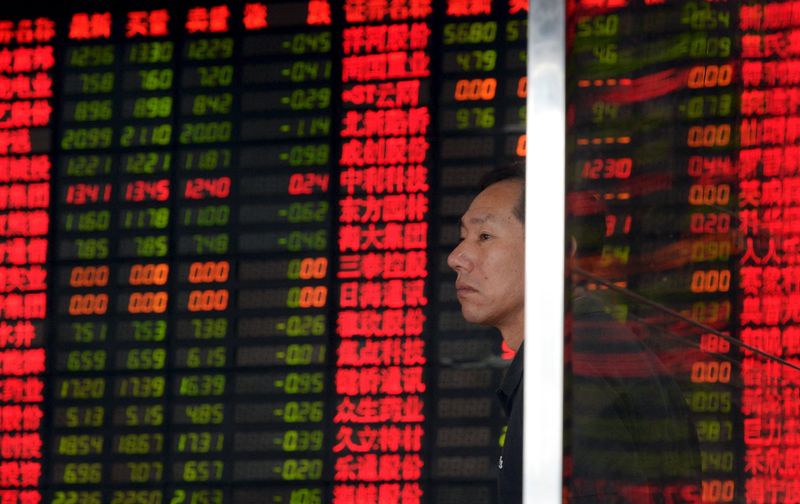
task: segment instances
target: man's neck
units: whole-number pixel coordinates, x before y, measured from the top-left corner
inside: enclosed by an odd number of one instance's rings
[[[519,327],[500,329],[502,337],[504,341],[509,347],[515,351],[518,351],[524,339],[524,324]]]

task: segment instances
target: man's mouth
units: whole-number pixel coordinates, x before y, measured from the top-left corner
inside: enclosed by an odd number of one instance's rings
[[[456,289],[457,295],[462,295],[472,293],[478,291],[476,289],[466,284],[458,283],[456,283]]]

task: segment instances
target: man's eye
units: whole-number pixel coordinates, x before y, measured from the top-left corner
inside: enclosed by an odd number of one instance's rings
[[[479,235],[479,239],[482,241],[488,240],[491,236],[487,233],[482,233]]]

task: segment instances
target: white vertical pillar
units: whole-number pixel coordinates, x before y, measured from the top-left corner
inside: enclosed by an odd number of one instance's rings
[[[532,0],[529,13],[527,122],[526,201],[525,365],[524,460],[524,503],[561,504],[562,478],[564,265],[565,166],[565,3],[561,0]]]

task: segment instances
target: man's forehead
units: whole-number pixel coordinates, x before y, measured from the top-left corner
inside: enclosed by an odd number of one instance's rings
[[[469,224],[481,224],[496,220],[496,213],[490,208],[480,208],[476,209],[470,208],[464,214],[461,218],[460,221],[462,225]]]
[[[503,221],[508,219],[514,215],[514,210],[519,201],[521,185],[515,181],[501,181],[486,188],[473,199],[469,207],[460,220],[462,224],[480,224],[489,222],[494,220]]]

